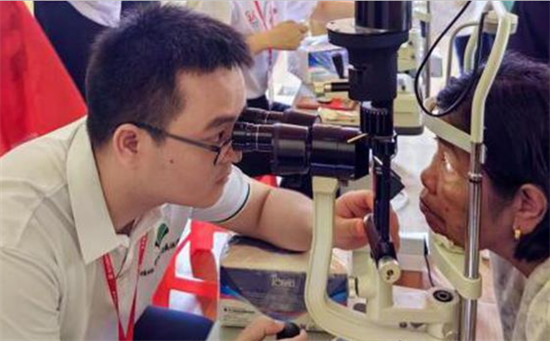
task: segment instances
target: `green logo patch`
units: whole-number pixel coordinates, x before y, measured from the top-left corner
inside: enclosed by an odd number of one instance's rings
[[[162,223],[159,227],[157,231],[157,234],[155,243],[155,247],[160,248],[161,246],[162,241],[167,234],[169,233],[169,229],[167,225],[164,223]]]

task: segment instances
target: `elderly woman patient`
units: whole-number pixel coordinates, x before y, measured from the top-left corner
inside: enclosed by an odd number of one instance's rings
[[[535,63],[518,54],[511,54],[506,56],[487,100],[485,115],[485,134],[486,160],[483,166],[483,185],[480,248],[492,251],[496,293],[505,340],[550,340],[550,334],[549,185],[550,176],[549,155],[549,114],[550,74],[548,65]],[[467,226],[469,154],[439,138],[437,151],[429,167],[423,171],[421,178],[424,188],[421,195],[421,208],[431,229],[446,236],[457,244],[463,245]],[[471,75],[453,80],[437,97],[438,106],[444,109],[450,106],[467,86]],[[450,124],[469,133],[471,108],[473,90],[464,102],[453,112],[444,118]]]

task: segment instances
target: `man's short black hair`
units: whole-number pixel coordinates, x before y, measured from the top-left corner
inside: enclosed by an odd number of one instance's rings
[[[89,108],[87,126],[92,145],[98,147],[106,143],[120,124],[132,121],[140,121],[163,129],[182,110],[185,100],[178,95],[176,81],[178,75],[189,73],[202,74],[212,72],[220,68],[249,67],[252,63],[252,58],[244,38],[232,28],[206,16],[178,6],[152,4],[126,18],[119,27],[108,29],[100,35],[95,43],[87,72],[86,85],[86,95]]]
[[[547,64],[537,63],[518,53],[508,53],[505,57],[486,101],[485,114],[485,128],[484,143],[487,149],[487,156],[483,169],[494,184],[499,196],[505,199],[511,199],[523,184],[535,184],[545,195],[549,203],[550,162],[549,125],[550,107],[550,70]],[[547,210],[544,218],[531,234],[522,236],[516,248],[514,256],[519,260],[533,261],[547,259],[549,255],[550,228],[549,211]],[[468,74],[458,79],[453,79],[447,87],[438,94],[437,101],[440,108],[448,108],[464,90],[473,75]],[[448,121],[458,128],[468,133],[470,132],[470,112],[474,91],[472,90],[462,105],[453,113],[448,116]]]

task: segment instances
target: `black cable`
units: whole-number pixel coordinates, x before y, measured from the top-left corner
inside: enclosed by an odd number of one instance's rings
[[[463,14],[471,4],[471,1],[468,1],[438,37],[434,43],[430,48],[425,56],[418,69],[415,78],[414,86],[415,94],[417,102],[420,107],[425,113],[429,115],[433,115],[433,113],[425,108],[423,101],[422,96],[419,89],[420,77],[433,52],[438,45],[442,39]],[[432,75],[427,75],[428,78]]]
[[[428,257],[428,250],[426,240],[424,240],[424,257],[428,273],[428,277],[431,285],[433,288],[435,285],[433,281],[431,268],[430,263]]]
[[[480,20],[480,28],[478,31],[478,35],[477,39],[478,43],[474,64],[473,75],[470,80],[466,88],[460,95],[452,105],[447,108],[442,112],[436,115],[431,116],[441,117],[447,115],[455,110],[466,98],[471,91],[473,87],[477,85],[479,78],[480,74],[479,70],[481,63],[483,47],[483,30],[482,28],[484,24],[486,13],[483,13]]]
[[[469,6],[472,1],[468,1],[451,22],[444,30],[436,40],[428,52],[421,64],[417,72],[414,85],[416,98],[419,106],[427,115],[435,117],[442,117],[454,111],[464,100],[471,90],[474,85],[476,85],[479,77],[479,69],[481,62],[483,43],[482,35],[483,33],[483,27],[486,15],[484,12],[481,17],[479,26],[478,33],[476,56],[474,63],[474,68],[473,72],[474,74],[465,90],[454,103],[442,112],[438,114],[434,114],[424,106],[422,96],[419,89],[420,76],[425,66],[429,60],[433,52],[441,40]]]

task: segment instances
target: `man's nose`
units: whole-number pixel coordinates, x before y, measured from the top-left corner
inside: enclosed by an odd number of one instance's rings
[[[241,151],[237,151],[231,147],[229,151],[230,154],[228,159],[229,159],[231,163],[235,164],[239,163],[242,159],[242,153]]]

